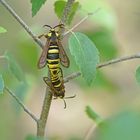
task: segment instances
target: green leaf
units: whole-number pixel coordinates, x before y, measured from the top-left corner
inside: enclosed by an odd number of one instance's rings
[[[99,115],[94,111],[92,109],[90,106],[86,106],[86,112],[89,118],[90,118],[98,124],[102,122],[103,121]]]
[[[59,19],[61,19],[63,13],[64,7],[65,9],[66,2],[62,0],[59,0],[54,3],[54,8],[55,12]],[[74,2],[74,4],[72,6],[71,11],[68,18],[67,24],[70,24],[73,19],[75,14],[76,14],[76,12],[80,7],[80,6],[79,2]]]
[[[69,39],[69,48],[71,53],[74,57],[76,64],[78,65],[83,77],[89,85],[90,85],[95,78],[96,74],[96,67],[99,62],[99,53],[94,43],[85,35],[81,33],[77,32],[77,33],[71,35]]]
[[[4,86],[4,81],[2,75],[0,73],[0,94],[3,94]]]
[[[96,24],[102,26],[100,27],[105,27],[111,30],[114,30],[116,27],[117,19],[114,11],[112,7],[107,1],[101,0],[83,0],[80,4],[82,5],[82,9],[85,9],[82,11],[92,12],[94,13],[95,10],[96,13],[92,16],[90,18],[94,23],[98,23]],[[100,11],[99,9],[97,13],[96,10],[99,8],[100,8]],[[85,12],[84,13],[85,16]]]
[[[115,116],[114,116],[100,124],[97,130],[95,131],[99,133],[96,133],[96,138],[94,134],[94,140],[140,140],[140,114],[136,112],[130,111],[128,112],[123,112]]]
[[[136,71],[135,78],[136,76],[136,81],[137,81],[139,85],[140,83],[140,66],[139,66]]]
[[[111,80],[110,80],[108,76],[105,75],[102,71],[98,70],[97,71],[96,78],[93,84],[94,84],[94,87],[97,88],[101,89],[101,88],[105,90],[106,89],[111,91],[111,93],[114,93],[118,88],[116,84]]]
[[[72,20],[73,20],[74,16],[79,8],[81,7],[79,3],[80,2],[75,2],[72,7],[68,20],[67,24],[70,25]]]
[[[20,81],[24,81],[25,83],[25,76],[21,68],[14,58],[13,57],[9,52],[5,52],[5,54],[4,54],[8,61],[8,63],[9,69],[14,76]]]
[[[17,48],[18,52],[16,55],[18,59],[21,63],[22,65],[23,63],[25,68],[26,66],[26,70],[28,71],[28,73],[34,74],[33,75],[38,73],[34,73],[39,71],[37,69],[38,53],[38,49],[39,48],[35,47],[35,44],[29,40],[25,39],[21,40],[17,40],[20,42],[17,42],[17,45],[15,47],[16,50]],[[32,53],[32,57],[31,55]]]
[[[112,59],[113,58],[117,56],[117,44],[118,44],[114,37],[113,32],[110,31],[106,29],[101,29],[103,30],[99,30],[93,31],[95,30],[86,33],[86,34],[96,45],[100,53],[101,58],[103,61]]]
[[[8,31],[4,28],[0,26],[0,33],[4,33]]]
[[[25,98],[28,92],[27,92],[29,88],[29,85],[28,84],[24,82],[20,82],[17,86],[17,88],[16,86],[14,92],[17,97],[23,102],[25,101]],[[21,109],[21,108],[17,102],[13,101],[13,106],[16,112],[16,114],[20,113]]]
[[[47,1],[45,0],[31,0],[32,6],[32,16],[35,16],[36,14],[44,3]]]
[[[66,4],[66,2],[61,0],[57,1],[54,3],[54,8],[55,12],[59,19],[62,17],[63,11]]]

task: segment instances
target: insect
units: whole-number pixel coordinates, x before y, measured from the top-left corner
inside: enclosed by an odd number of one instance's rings
[[[64,108],[66,108],[66,103],[64,99],[69,98],[73,98],[76,96],[65,97],[65,90],[63,78],[63,73],[61,68],[60,67],[60,61],[63,66],[68,67],[69,65],[69,60],[61,44],[59,32],[55,30],[55,28],[60,27],[62,28],[64,26],[63,24],[59,24],[53,28],[51,26],[47,25],[44,25],[50,28],[50,30],[48,34],[44,35],[45,34],[38,36],[40,37],[45,36],[47,38],[47,42],[44,48],[38,63],[38,67],[41,68],[45,67],[46,65],[47,64],[49,71],[50,78],[46,77],[43,78],[43,79],[45,82],[50,88],[53,95],[55,99],[59,97],[61,99],[63,99],[64,103]]]
[[[55,48],[59,49],[59,56],[61,64],[65,67],[69,67],[69,64],[70,62],[68,57],[64,50],[62,45],[61,42],[59,31],[56,30],[56,28],[64,28],[64,25],[62,24],[60,24],[56,25],[56,26],[52,28],[52,27],[48,25],[43,25],[50,28],[50,30],[47,34],[43,34],[38,37],[40,38],[44,36],[47,40],[46,43],[44,47],[41,55],[38,62],[38,68],[40,68],[40,69],[46,66],[47,62],[46,60],[48,55],[50,55],[54,56],[55,53],[53,53],[53,49],[52,48],[52,52],[48,54],[49,51],[47,50],[52,47],[50,46],[55,46]]]
[[[50,91],[54,97],[54,99],[60,98],[61,99],[64,101],[64,110],[66,107],[66,103],[64,99],[73,98],[77,95],[75,95],[67,97],[65,97],[65,90],[63,78],[62,72],[61,68],[57,68],[55,69],[50,69],[50,80],[48,77],[44,77],[43,79],[47,85],[48,85],[51,90]]]

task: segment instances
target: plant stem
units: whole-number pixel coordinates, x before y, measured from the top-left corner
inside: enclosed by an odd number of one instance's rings
[[[42,137],[44,137],[45,133],[45,129],[48,116],[49,112],[52,99],[52,93],[48,92],[47,88],[46,87],[46,92],[43,104],[41,113],[40,118],[37,124],[37,136]]]
[[[98,65],[97,68],[100,68],[110,65],[121,62],[134,59],[140,58],[140,53],[137,53],[132,55],[126,56],[124,56],[119,58],[113,59],[104,63]]]
[[[92,125],[89,129],[85,136],[84,140],[89,140],[94,131],[95,130],[96,130],[97,125]]]
[[[29,116],[36,122],[38,122],[38,120],[35,115],[34,116],[32,112],[31,114],[31,112],[22,102],[12,91],[9,91],[11,90],[7,87],[3,88],[6,90],[4,91],[7,91],[17,102]]]
[[[140,58],[140,53],[137,53],[132,55],[126,56],[124,56],[119,58],[113,59],[104,63],[102,63],[98,65],[97,64],[97,68],[99,68],[106,67],[106,66],[121,62],[134,59]],[[67,81],[68,83],[70,79],[71,80],[77,77],[81,76],[81,72],[75,72],[65,78],[64,79],[65,84]]]

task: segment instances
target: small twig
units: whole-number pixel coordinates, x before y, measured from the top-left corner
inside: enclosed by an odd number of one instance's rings
[[[140,58],[140,53],[138,53],[133,55],[121,57],[119,58],[113,59],[104,63],[97,65],[97,68],[100,68],[110,65],[121,62],[134,59]],[[65,78],[64,79],[65,84],[67,81],[68,83],[68,81],[73,79],[81,75],[81,72],[75,72],[73,73]]]
[[[92,125],[89,129],[85,136],[84,140],[89,140],[92,134],[97,126],[98,125]]]
[[[93,13],[88,13],[87,16],[86,16],[83,18],[75,25],[69,30],[62,35],[64,36],[70,33],[71,32],[80,25],[86,20],[90,17],[89,16],[93,15],[98,12],[100,8],[99,8]]]
[[[34,116],[32,112],[31,114],[31,112],[22,102],[12,91],[9,91],[11,90],[7,87],[3,88],[12,96],[23,109],[35,122],[38,122],[38,120],[35,115]]]
[[[5,57],[6,56],[2,55],[1,54],[0,59],[5,59]]]
[[[25,23],[17,14],[5,0],[0,0],[0,2],[11,14],[20,24],[27,32],[39,46],[42,48],[44,47],[43,43],[39,40],[41,39],[38,39],[38,38],[30,29]]]
[[[129,60],[134,59],[140,58],[140,53],[139,53],[132,55],[128,56],[124,56],[119,58],[113,59],[104,63],[98,65],[97,68],[100,68],[110,65],[121,62]]]
[[[81,76],[81,72],[75,72],[71,74],[64,78],[64,83],[66,83],[73,79],[75,79],[77,77]]]

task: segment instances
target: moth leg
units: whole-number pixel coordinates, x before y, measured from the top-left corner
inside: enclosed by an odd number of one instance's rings
[[[51,80],[47,77],[43,77],[44,82],[49,86],[50,90],[50,92],[54,95],[56,95],[54,94],[59,92],[53,87]]]
[[[43,37],[48,38],[48,35],[46,34],[42,34],[38,36],[39,39]]]
[[[50,79],[47,77],[43,77],[44,82],[47,84],[50,89],[51,93],[54,89]]]
[[[43,37],[45,35],[43,34],[42,34],[38,36],[39,39]]]
[[[76,97],[76,94],[72,96],[65,97],[65,99],[74,98]]]

